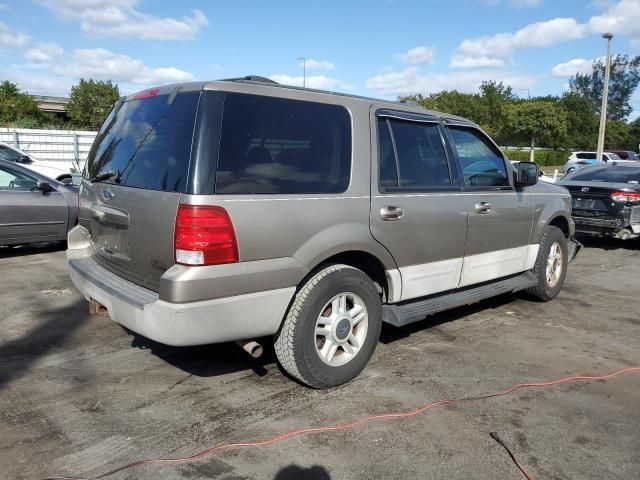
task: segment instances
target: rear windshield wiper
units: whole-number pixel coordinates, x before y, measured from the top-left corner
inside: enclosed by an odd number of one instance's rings
[[[92,182],[99,182],[112,179],[117,183],[120,181],[121,173],[119,170],[109,170],[109,171],[97,174],[89,180]]]

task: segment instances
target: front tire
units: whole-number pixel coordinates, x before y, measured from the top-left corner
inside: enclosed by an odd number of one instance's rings
[[[333,387],[350,381],[363,370],[373,354],[379,338],[381,326],[381,299],[375,285],[363,271],[347,265],[337,264],[322,269],[308,280],[297,293],[275,340],[275,351],[282,368],[293,377],[305,384],[318,389]]]
[[[549,301],[555,298],[559,293],[563,285],[566,274],[568,262],[568,256],[567,241],[565,235],[558,227],[552,226],[548,226],[543,235],[540,242],[538,254],[533,272],[537,275],[538,282],[537,285],[526,290],[527,293],[534,298],[541,301]]]

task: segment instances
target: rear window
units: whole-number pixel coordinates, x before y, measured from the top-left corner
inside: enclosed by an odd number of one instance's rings
[[[349,184],[351,161],[351,133],[349,112],[341,106],[262,96],[227,93],[225,98],[215,185],[215,192],[219,194],[275,194],[340,193],[345,191]]]
[[[580,153],[578,153],[577,152],[576,157],[580,159],[595,160],[596,158],[596,153],[584,152]]]
[[[619,166],[604,168],[600,167],[586,170],[588,169],[581,170],[567,180],[576,181],[606,182],[615,183],[627,183],[636,184],[640,183],[640,167],[629,167],[617,165]]]
[[[161,95],[149,98],[124,102],[107,117],[90,151],[87,162],[87,175],[89,179],[101,173],[112,171],[119,171],[118,183],[125,186],[153,190],[177,192],[185,192],[186,188],[195,118],[199,95],[196,91],[174,95]]]

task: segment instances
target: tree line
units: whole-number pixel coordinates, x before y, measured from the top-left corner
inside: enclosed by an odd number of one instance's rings
[[[416,102],[429,109],[458,115],[474,121],[490,134],[500,145],[524,147],[532,145],[553,149],[576,150],[596,150],[604,80],[605,64],[600,60],[593,62],[592,72],[577,74],[570,78],[568,91],[558,96],[542,96],[525,99],[515,94],[512,88],[500,82],[490,81],[483,82],[478,93],[470,94],[452,90],[425,96],[419,94],[401,98]],[[625,149],[637,151],[640,140],[640,117],[629,123],[628,118],[632,112],[631,98],[640,82],[640,56],[618,55],[612,58],[605,144],[605,149]]]
[[[0,82],[0,127],[23,128],[70,129],[80,129],[97,130],[114,103],[119,99],[120,95],[118,86],[109,81],[98,81],[81,79],[79,83],[71,87],[69,95],[69,101],[66,114],[62,115],[39,110],[36,102],[30,95],[20,90],[17,84],[7,81]]]

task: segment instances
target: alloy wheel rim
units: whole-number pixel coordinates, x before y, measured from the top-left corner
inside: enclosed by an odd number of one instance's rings
[[[343,365],[351,361],[362,348],[366,337],[368,326],[368,313],[364,302],[359,296],[351,292],[342,292],[329,300],[322,309],[317,319],[315,329],[315,344],[318,355],[325,364],[334,367]]]
[[[551,247],[549,253],[546,266],[546,280],[549,287],[553,288],[559,283],[563,268],[563,255],[561,246],[558,242],[554,242]]]

